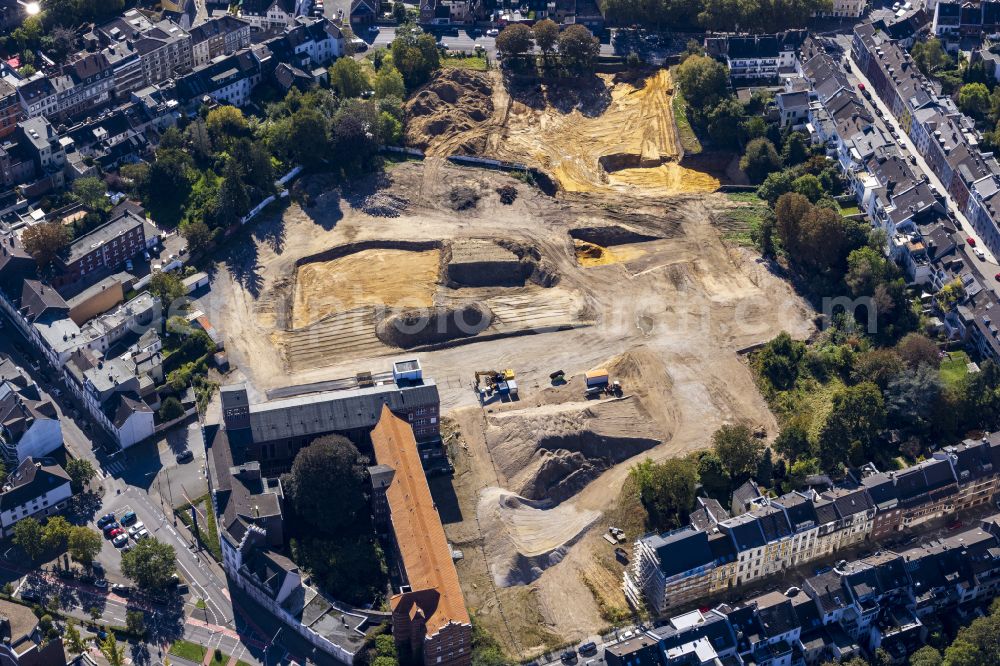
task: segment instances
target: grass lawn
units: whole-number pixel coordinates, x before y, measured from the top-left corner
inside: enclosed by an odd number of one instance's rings
[[[862,213],[856,204],[851,206],[841,206],[841,211],[843,216],[849,216],[858,214]]]
[[[693,155],[702,152],[702,147],[691,125],[687,115],[687,104],[682,95],[679,89],[675,86],[672,101],[672,109],[680,141],[685,153]]]
[[[940,368],[940,373],[943,381],[949,385],[954,385],[961,381],[967,374],[967,364],[969,361],[968,355],[963,351],[949,352],[949,358],[943,359]]]
[[[466,57],[446,56],[441,59],[440,63],[443,68],[449,68],[468,69],[478,71],[487,71],[488,65],[484,56],[470,56]]]
[[[752,192],[728,193],[727,196],[730,200],[741,204],[740,206],[726,211],[722,223],[723,237],[726,241],[745,246],[752,246],[751,233],[760,226],[768,210],[767,204]]]
[[[205,657],[206,649],[200,645],[184,640],[177,640],[170,648],[169,653],[178,657],[200,664]]]

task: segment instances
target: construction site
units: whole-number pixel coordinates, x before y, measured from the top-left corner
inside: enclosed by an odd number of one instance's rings
[[[525,658],[604,629],[627,610],[621,588],[622,565],[605,535],[630,468],[647,457],[658,461],[707,447],[712,432],[723,423],[745,420],[774,437],[777,426],[738,351],[786,331],[801,339],[812,333],[813,312],[753,251],[723,242],[721,224],[736,202],[713,192],[719,181],[654,176],[646,183],[604,169],[600,156],[641,154],[638,171],[684,169],[666,157],[673,117],[663,115],[667,127],[643,134],[657,105],[669,106],[669,77],[662,72],[644,83],[611,83],[604,115],[617,114],[604,135],[578,108],[531,107],[535,119],[559,113],[553,122],[493,125],[502,93],[455,84],[455,100],[474,94],[492,101],[479,120],[464,115],[464,129],[426,144],[430,158],[393,164],[376,180],[344,186],[314,175],[300,181],[286,210],[260,222],[241,250],[218,264],[211,291],[198,304],[225,334],[227,353],[256,392],[328,380],[382,367],[393,357],[417,357],[440,391],[444,438],[456,473],[430,480],[449,541],[463,556],[456,564],[470,612],[515,656]],[[484,149],[506,143],[505,149],[554,173],[561,189],[554,197],[502,172],[456,166],[437,156],[449,146]],[[530,154],[527,144],[534,123],[537,145]],[[483,143],[472,135],[487,125]]]

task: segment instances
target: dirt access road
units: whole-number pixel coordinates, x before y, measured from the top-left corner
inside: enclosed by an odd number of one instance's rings
[[[449,538],[466,556],[457,564],[470,608],[513,654],[530,655],[559,642],[579,639],[608,624],[609,610],[622,605],[618,570],[601,535],[630,467],[646,456],[663,459],[706,447],[712,431],[723,422],[745,419],[775,432],[775,423],[735,350],[770,338],[783,329],[803,338],[811,332],[810,311],[783,281],[771,274],[750,252],[723,244],[716,221],[733,203],[717,193],[664,198],[567,192],[551,198],[503,174],[452,166],[438,159],[393,166],[377,192],[399,203],[398,217],[374,217],[363,212],[358,192],[342,192],[317,181],[304,184],[316,192],[312,206],[291,205],[282,215],[265,220],[216,267],[211,292],[200,305],[225,335],[230,358],[257,391],[387,369],[392,358],[419,356],[426,376],[436,379],[452,433],[447,440],[457,468],[456,478],[434,480]],[[444,265],[450,245],[468,239],[514,241],[537,252],[549,273],[558,277],[552,283],[466,288],[445,285],[443,264],[436,283],[429,286],[426,261],[420,260],[420,298],[440,304],[525,298],[565,300],[582,327],[456,345],[414,354],[377,343],[356,354],[324,360],[322,366],[292,367],[282,349],[291,330],[300,258],[350,244],[378,241],[439,242]],[[519,402],[481,407],[471,385],[475,369],[514,367],[522,394]],[[584,402],[580,373],[604,365],[624,384],[626,397],[616,402]],[[325,300],[342,298],[349,308],[358,304],[357,284],[366,284],[364,298],[383,291],[365,275],[366,263],[331,282]],[[474,206],[457,213],[449,202],[456,187],[479,193]],[[580,237],[608,254],[602,261],[578,262],[577,247]],[[514,186],[518,194],[512,206],[500,203],[496,188]],[[572,379],[566,386],[551,388],[548,373],[562,369]],[[354,325],[358,337],[373,341],[369,322]],[[381,271],[393,266],[389,252],[371,263]]]

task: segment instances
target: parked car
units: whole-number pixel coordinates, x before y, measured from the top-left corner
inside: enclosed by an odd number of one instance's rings
[[[115,516],[112,512],[103,516],[96,521],[97,527],[102,529],[109,524],[115,522]]]
[[[973,252],[977,258],[981,261],[985,261],[986,257],[984,251],[981,249],[977,248],[973,248]]]
[[[578,651],[581,654],[589,654],[597,652],[597,647],[594,642],[590,641],[583,644],[579,646]]]
[[[138,532],[134,536],[134,538],[137,542],[150,536],[147,529],[144,528]]]
[[[110,531],[109,536],[110,538],[114,538],[125,534],[125,530],[117,525]]]
[[[1000,273],[996,273],[998,274],[995,274],[995,280],[1000,281]]]
[[[96,575],[100,577],[104,577],[105,573],[104,566],[99,562],[94,562],[91,567],[93,571]]]
[[[122,517],[120,522],[124,525],[129,525],[137,519],[137,514],[133,511],[127,511]]]
[[[865,87],[863,83],[858,83],[857,86],[858,89],[862,91],[866,90],[865,89]]]
[[[499,30],[495,28],[492,28],[486,31],[486,35],[490,37],[495,37],[499,35]]]
[[[26,590],[21,592],[21,596],[22,600],[30,602],[39,603],[41,602],[41,595],[37,592],[33,590]]]
[[[967,237],[966,240],[967,244],[972,247],[976,247],[977,244],[975,239],[972,237]]]
[[[119,595],[126,596],[131,593],[131,587],[126,585],[119,584],[115,584],[111,586],[111,591]]]
[[[134,525],[129,528],[128,531],[129,536],[135,537],[139,532],[145,529],[144,523],[141,520]]]
[[[108,581],[105,579],[99,579],[94,581],[94,586],[100,589],[106,589],[108,586]]]
[[[563,652],[560,656],[561,661],[565,663],[570,663],[575,662],[577,658],[575,653],[571,649]]]
[[[103,531],[105,537],[109,539],[117,535],[113,533],[116,529],[120,529],[117,523],[112,522],[104,526]]]
[[[113,538],[112,543],[116,548],[120,548],[128,543],[128,535],[121,534]]]
[[[178,464],[182,464],[190,462],[194,459],[194,455],[192,451],[188,449],[177,454],[176,456],[176,460]]]

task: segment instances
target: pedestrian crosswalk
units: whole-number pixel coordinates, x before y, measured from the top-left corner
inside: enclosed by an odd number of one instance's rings
[[[111,461],[103,463],[103,468],[110,476],[118,476],[125,472],[126,466],[125,461],[119,458]]]

